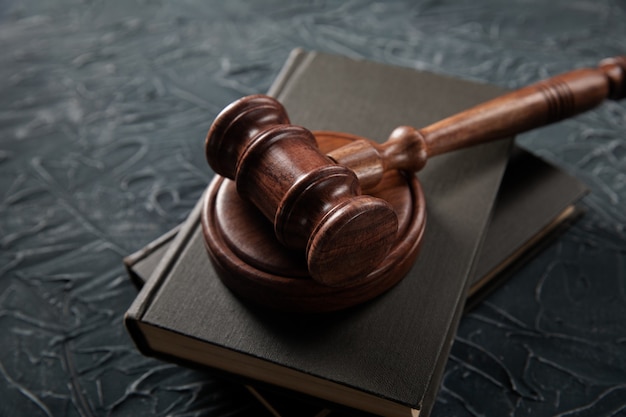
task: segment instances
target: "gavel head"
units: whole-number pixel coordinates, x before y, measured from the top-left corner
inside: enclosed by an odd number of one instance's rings
[[[276,100],[267,96],[257,95],[243,98],[231,104],[220,113],[209,130],[205,146],[207,160],[216,173],[235,181],[239,195],[253,203],[273,224],[276,238],[286,246],[303,251],[311,277],[322,284],[334,286],[344,285],[366,275],[377,267],[386,256],[396,237],[399,222],[393,209],[385,200],[362,194],[356,175],[349,169],[335,163],[319,150],[314,135],[302,127],[291,125],[284,107]]]

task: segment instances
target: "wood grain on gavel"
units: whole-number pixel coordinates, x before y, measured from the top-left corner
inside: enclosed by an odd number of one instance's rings
[[[358,140],[324,155],[319,151],[314,135],[304,128],[291,125],[284,107],[273,98],[261,95],[245,97],[231,104],[219,114],[206,137],[206,159],[217,174],[235,180],[238,194],[256,205],[273,224],[276,237],[287,247],[304,250],[311,277],[323,284],[341,286],[369,272],[384,259],[396,235],[397,223],[395,212],[386,201],[361,193],[378,183],[386,170],[419,171],[426,163],[429,157],[476,144],[507,137],[567,118],[595,107],[607,98],[616,100],[626,97],[626,56],[603,60],[595,69],[580,69],[539,82],[482,104],[421,129],[402,126],[393,131],[388,141],[381,145],[366,139]]]

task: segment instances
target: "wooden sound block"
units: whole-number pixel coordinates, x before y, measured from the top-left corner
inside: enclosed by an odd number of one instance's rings
[[[273,225],[250,203],[240,198],[233,181],[220,176],[214,178],[205,197],[201,220],[207,250],[221,280],[231,290],[243,299],[273,309],[297,312],[328,312],[342,309],[362,303],[383,293],[395,285],[406,275],[413,264],[418,253],[425,226],[425,203],[422,188],[414,175],[393,170],[385,173],[382,182],[367,193],[389,202],[397,214],[399,227],[394,245],[383,261],[370,273],[343,286],[333,287],[321,284],[310,278],[304,253],[288,249],[279,243],[274,234]],[[322,152],[326,153],[360,138],[356,136],[337,132],[313,132]]]

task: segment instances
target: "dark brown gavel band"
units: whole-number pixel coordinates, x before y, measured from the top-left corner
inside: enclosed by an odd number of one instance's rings
[[[388,141],[381,145],[365,139],[359,140],[324,155],[319,151],[313,134],[304,128],[290,125],[285,109],[275,99],[260,95],[245,97],[228,106],[216,119],[207,136],[206,143],[207,161],[218,174],[234,180],[239,194],[254,203],[273,224],[277,238],[288,247],[305,250],[308,267],[312,278],[327,285],[341,285],[368,273],[384,259],[396,235],[397,219],[393,210],[385,201],[360,193],[379,182],[386,170],[420,171],[430,156],[493,140],[508,137],[573,116],[597,106],[606,98],[619,99],[626,97],[626,57],[616,57],[602,61],[598,68],[577,70],[542,81],[482,104],[421,129],[403,126],[394,130]]]

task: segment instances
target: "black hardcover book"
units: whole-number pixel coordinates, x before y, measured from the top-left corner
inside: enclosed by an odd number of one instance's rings
[[[259,309],[243,303],[221,284],[205,252],[196,209],[174,237],[154,272],[127,313],[126,323],[138,347],[146,354],[177,361],[198,363],[240,376],[245,380],[277,385],[328,401],[382,415],[427,415],[434,400],[449,350],[465,301],[467,285],[475,274],[477,258],[510,151],[511,139],[434,157],[419,174],[426,195],[428,223],[420,256],[407,277],[389,292],[368,303],[342,312],[316,316],[281,314]],[[328,55],[298,51],[293,55],[270,92],[285,104],[293,122],[315,130],[345,131],[384,141],[393,128],[401,124],[426,125],[502,93],[498,88],[412,70]],[[564,211],[562,207],[544,226],[550,225]]]

